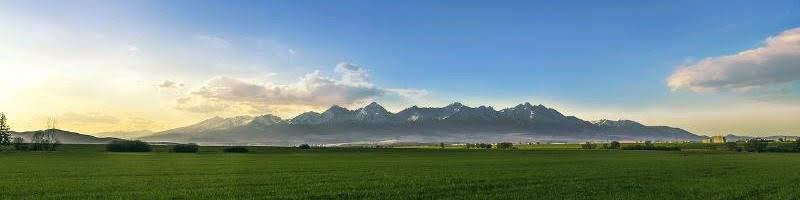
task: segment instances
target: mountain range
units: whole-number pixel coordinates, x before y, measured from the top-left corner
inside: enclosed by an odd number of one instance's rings
[[[573,116],[566,116],[554,109],[543,106],[524,103],[516,106],[499,110],[487,106],[469,107],[457,102],[443,107],[423,107],[413,106],[396,113],[389,112],[382,106],[374,102],[364,107],[353,110],[335,105],[321,113],[313,112],[303,113],[291,119],[282,119],[274,115],[250,116],[240,116],[228,118],[216,117],[188,126],[156,133],[139,139],[154,142],[192,142],[204,144],[249,144],[272,145],[291,145],[303,143],[322,144],[395,142],[499,142],[506,141],[515,142],[556,141],[573,142],[577,141],[640,140],[668,141],[685,140],[699,140],[703,138],[682,129],[664,126],[647,126],[631,120],[601,120],[592,122],[583,120]]]

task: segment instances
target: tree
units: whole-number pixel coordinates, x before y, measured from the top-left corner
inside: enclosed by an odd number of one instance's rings
[[[29,146],[25,143],[23,138],[19,137],[15,137],[12,142],[15,149],[15,150],[22,151],[27,151],[29,148]]]
[[[440,148],[444,149],[445,148],[445,144],[442,142],[439,144]]]
[[[798,137],[795,142],[794,145],[793,151],[796,152],[800,152],[800,137]]]
[[[582,150],[583,149],[595,149],[597,146],[597,144],[589,143],[591,142],[587,142],[581,145]]]
[[[230,153],[247,153],[249,150],[244,146],[233,146],[229,147],[225,147],[223,150],[223,152]]]
[[[195,153],[199,151],[199,145],[198,145],[194,143],[190,143],[188,144],[178,144],[174,146],[173,145],[172,151],[178,153]]]
[[[608,148],[611,149],[619,149],[621,145],[618,141],[611,141],[613,142],[609,143]]]
[[[298,146],[300,147],[298,148],[303,149],[311,149],[311,146],[307,144],[302,144]]]
[[[738,146],[736,142],[726,142],[725,145],[726,150],[731,151],[741,151],[742,149]]]
[[[764,139],[758,138],[754,138],[756,139],[751,139],[746,142],[744,146],[744,150],[750,152],[763,152],[767,149],[768,143],[768,141]]]
[[[56,136],[56,120],[52,118],[48,120],[46,129],[42,131],[38,131],[33,134],[32,141],[32,145],[31,150],[38,151],[54,151],[60,143]]]
[[[470,143],[466,143],[465,146],[466,150],[467,149],[475,148],[476,146],[476,144]]]
[[[513,143],[507,142],[497,143],[497,148],[502,149],[512,149],[513,147]]]
[[[0,113],[0,146],[6,146],[11,144],[12,143],[12,139],[9,126],[7,123],[7,118],[5,114],[6,113]]]
[[[645,150],[653,150],[655,149],[655,145],[650,141],[645,141],[644,146]]]

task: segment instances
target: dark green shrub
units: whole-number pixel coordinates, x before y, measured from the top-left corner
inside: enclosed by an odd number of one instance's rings
[[[243,146],[232,146],[230,147],[225,147],[223,150],[223,152],[230,153],[245,153],[249,152],[248,148]]]
[[[180,144],[173,146],[172,151],[178,153],[194,153],[198,152],[199,148],[198,144],[190,143],[188,144]]]
[[[734,151],[741,152],[742,150],[742,148],[738,146],[739,145],[735,142],[726,142],[725,145],[725,149],[729,151]]]
[[[593,149],[597,148],[597,144],[589,143],[591,142],[587,142],[583,144],[581,144],[581,148],[584,149]]]
[[[747,141],[744,145],[744,150],[750,152],[762,152],[766,151],[768,145],[768,141],[763,139],[757,138],[753,139],[751,139]]]
[[[19,137],[16,137],[12,139],[12,143],[13,145],[15,150],[20,151],[28,151],[29,149],[29,147],[27,143],[24,143],[24,139]]]
[[[60,143],[56,142],[52,143],[38,142],[34,142],[29,144],[28,150],[35,151],[55,151],[58,146],[60,146]]]
[[[507,142],[501,142],[503,143],[498,143],[497,146],[498,149],[512,149],[513,147],[513,143]]]
[[[655,145],[650,141],[645,141],[644,144],[644,148],[647,150],[651,150],[655,149]]]
[[[654,144],[650,143],[648,145],[647,141],[644,145],[640,144],[629,145],[621,146],[620,149],[623,150],[646,150],[665,151],[680,151],[681,149],[680,147],[674,146],[655,146]]]
[[[311,149],[311,146],[307,144],[302,144],[298,146],[300,149]]]
[[[107,145],[106,146],[106,150],[112,152],[148,152],[152,151],[152,150],[151,146],[147,143],[142,141],[136,140],[133,141],[129,140],[115,140],[117,141],[113,141]]]
[[[799,139],[798,137],[794,143],[793,151],[796,152],[800,152],[800,136]]]
[[[622,146],[621,145],[618,141],[612,141],[612,142],[608,144],[608,149],[618,149]]]

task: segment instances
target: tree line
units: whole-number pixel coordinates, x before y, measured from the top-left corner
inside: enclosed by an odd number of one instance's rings
[[[19,136],[15,137],[12,135],[11,128],[8,122],[8,118],[5,113],[0,113],[0,146],[8,146],[13,145],[14,149],[20,151],[55,151],[57,147],[61,144],[56,135],[56,123],[55,119],[48,119],[46,129],[42,131],[35,131],[32,135],[30,142],[25,141],[25,139]]]

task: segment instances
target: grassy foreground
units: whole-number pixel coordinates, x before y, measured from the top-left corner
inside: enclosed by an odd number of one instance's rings
[[[57,152],[0,152],[0,196],[4,199],[297,199],[335,199],[350,198],[375,199],[633,199],[800,199],[800,154],[784,153],[736,153],[705,151],[664,152],[646,151],[558,150],[537,151],[531,150],[383,149],[320,149],[306,150],[262,147],[245,154],[222,153],[219,147],[202,147],[200,153],[179,154],[166,152],[162,149],[149,153],[105,153],[101,145],[66,145]]]

